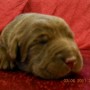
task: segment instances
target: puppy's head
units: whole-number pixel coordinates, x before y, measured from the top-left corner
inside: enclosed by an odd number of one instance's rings
[[[82,57],[79,51],[77,46],[74,41],[73,35],[69,27],[63,19],[56,17],[47,15],[37,14],[26,14],[18,17],[19,19],[20,20],[16,19],[16,21],[18,21],[15,28],[18,30],[13,34],[11,40],[13,37],[17,37],[17,46],[19,50],[16,51],[19,51],[19,54],[15,56],[19,56],[21,60],[17,60],[17,64],[19,68],[25,71],[34,73],[36,75],[43,78],[48,79],[56,78],[60,78],[65,76],[71,72],[73,72],[78,73],[82,68],[83,64]],[[11,56],[13,56],[13,54],[17,54],[11,52]],[[11,44],[12,46],[10,47],[13,47],[13,45]],[[9,50],[11,51],[15,50],[12,48],[14,50]],[[15,46],[15,43],[14,44]]]

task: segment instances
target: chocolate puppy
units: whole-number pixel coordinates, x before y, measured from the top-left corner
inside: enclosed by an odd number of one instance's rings
[[[2,32],[0,38],[0,69],[4,69],[4,70],[16,68],[16,67],[19,69],[28,73],[32,73],[35,75],[45,79],[56,79],[61,78],[67,75],[71,72],[77,73],[81,71],[83,64],[83,62],[82,57],[78,48],[74,40],[73,34],[70,29],[66,22],[62,19],[58,17],[48,15],[33,13],[29,14],[22,14],[17,17],[9,24],[8,24]]]

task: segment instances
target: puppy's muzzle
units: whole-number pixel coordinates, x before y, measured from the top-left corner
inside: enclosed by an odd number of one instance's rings
[[[41,77],[54,78],[59,78],[64,76],[71,72],[75,67],[80,67],[76,64],[78,63],[77,59],[77,55],[76,55],[75,51],[77,51],[75,47],[74,49],[74,46],[70,45],[72,46],[69,45],[72,43],[67,44],[67,42],[65,41],[58,40],[55,42],[54,40],[54,43],[50,44],[50,47],[49,45],[45,53],[48,53],[46,57],[43,57],[44,61],[43,59],[40,65],[39,63],[39,68],[38,66],[35,68],[34,67],[34,71],[35,69],[42,74],[39,75],[39,76],[42,75]],[[44,62],[47,60],[49,62]]]

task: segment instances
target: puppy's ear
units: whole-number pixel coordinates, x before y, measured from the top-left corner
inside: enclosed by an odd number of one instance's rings
[[[25,40],[21,45],[20,49],[21,57],[21,62],[25,62],[27,57],[28,56],[30,51],[28,50],[30,50],[31,42],[33,40],[29,40],[30,38],[27,39],[26,37],[27,37],[26,35]],[[23,38],[23,40],[24,40],[24,39]]]
[[[19,35],[16,35],[10,40],[10,42],[9,42],[8,52],[10,56],[12,59],[16,59],[17,57],[21,57],[19,58],[20,60],[19,61],[24,62],[25,61],[28,54],[29,48],[30,48],[31,44],[32,43],[33,39],[30,40],[31,37],[30,37],[30,34],[27,34],[27,37],[25,33],[24,34],[22,33],[21,37],[18,38]],[[24,35],[25,34],[25,35]]]
[[[14,59],[16,58],[17,48],[18,50],[17,46],[18,48],[18,38],[22,37],[20,36],[22,34],[18,31],[20,31],[21,31],[24,26],[25,25],[21,25],[24,23],[22,23],[24,18],[22,14],[18,16],[13,20],[13,21],[9,23],[3,31],[2,34],[2,38],[4,38],[4,43],[7,43],[8,47],[7,46],[8,50],[7,51],[11,58]],[[18,29],[19,29],[20,30],[18,30]],[[20,34],[20,35],[19,35],[19,34]]]
[[[14,59],[18,56],[16,56],[17,54],[18,49],[17,51],[18,48],[18,43],[16,39],[13,39],[9,44],[8,52],[11,58]]]

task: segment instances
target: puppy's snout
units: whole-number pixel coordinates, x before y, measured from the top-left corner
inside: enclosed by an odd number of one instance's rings
[[[72,69],[75,65],[76,63],[76,57],[75,56],[65,57],[60,54],[57,54],[56,57],[57,60],[62,60],[68,67]]]
[[[65,62],[69,67],[70,68],[72,69],[75,65],[76,63],[76,59],[73,55],[73,57],[66,58]]]

